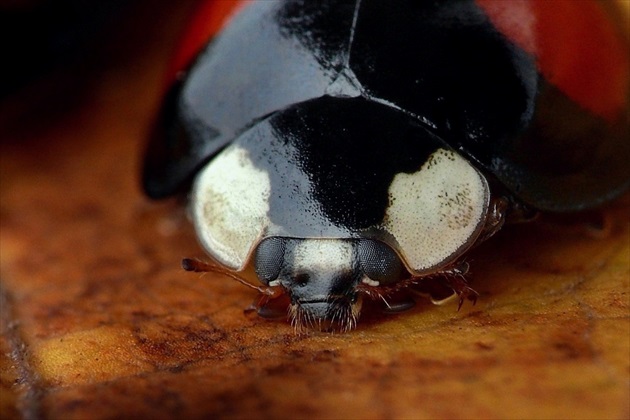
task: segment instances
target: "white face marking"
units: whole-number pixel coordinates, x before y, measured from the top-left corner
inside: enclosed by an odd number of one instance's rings
[[[352,270],[353,262],[353,247],[351,243],[345,240],[325,239],[306,239],[297,244],[293,252],[293,269],[295,272],[306,271],[316,272],[343,271],[348,271]]]
[[[419,171],[411,174],[403,173],[396,175],[389,190],[390,202],[383,225],[397,240],[408,264],[417,273],[437,268],[442,264],[455,258],[471,245],[483,227],[489,203],[489,193],[487,181],[471,164],[454,152],[440,149],[433,153]]]
[[[251,248],[269,223],[267,215],[270,190],[270,181],[268,175],[255,167],[249,158],[247,151],[237,146],[231,145],[209,163],[199,174],[193,187],[191,199],[193,217],[197,233],[201,243],[209,254],[228,267],[235,269],[242,269]]]

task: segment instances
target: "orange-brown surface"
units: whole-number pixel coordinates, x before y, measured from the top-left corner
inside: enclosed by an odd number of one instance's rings
[[[297,335],[289,325],[242,314],[254,296],[251,291],[226,278],[183,272],[179,266],[182,257],[203,256],[180,201],[150,202],[140,193],[138,176],[146,130],[156,110],[171,39],[181,21],[182,8],[172,6],[164,13],[165,29],[134,33],[125,53],[111,52],[111,65],[97,71],[77,102],[43,121],[36,113],[1,127],[0,276],[1,283],[0,346],[0,418],[78,418],[263,417],[392,418],[396,417],[625,418],[630,417],[630,197],[625,197],[603,209],[612,226],[609,233],[588,232],[584,225],[544,222],[509,227],[471,254],[474,287],[481,295],[476,306],[465,305],[459,313],[454,302],[440,307],[421,301],[412,311],[394,316],[367,316],[355,331],[345,334],[310,333]]]

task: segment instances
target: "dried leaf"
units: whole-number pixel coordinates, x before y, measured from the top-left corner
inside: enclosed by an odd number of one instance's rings
[[[547,221],[508,227],[470,255],[474,286],[481,296],[476,306],[465,305],[458,313],[455,302],[436,307],[421,299],[413,310],[398,315],[366,314],[355,331],[346,334],[296,333],[286,322],[269,322],[242,312],[255,297],[252,291],[227,278],[183,272],[178,264],[182,257],[203,257],[181,202],[151,203],[140,194],[137,177],[145,130],[155,111],[163,52],[155,45],[136,67],[123,68],[125,78],[108,72],[81,107],[56,124],[3,132],[2,155],[0,254],[2,287],[0,405],[2,417],[96,418],[127,417],[324,417],[347,418],[491,417],[626,418],[630,415],[628,385],[630,370],[630,196],[602,210],[612,227],[609,232],[589,231],[584,223],[565,225]]]

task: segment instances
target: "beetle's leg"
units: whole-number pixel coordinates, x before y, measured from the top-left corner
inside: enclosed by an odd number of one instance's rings
[[[608,237],[613,230],[614,220],[610,213],[601,209],[597,209],[583,214],[584,219],[582,232],[587,236],[591,238],[600,239]]]
[[[462,261],[455,266],[448,270],[443,272],[444,276],[443,282],[445,286],[449,287],[459,297],[458,310],[460,310],[465,300],[471,301],[475,306],[479,293],[470,287],[468,281],[465,276],[469,270],[469,263]]]
[[[492,198],[489,209],[484,228],[475,244],[478,245],[491,237],[495,234],[507,223],[522,223],[532,221],[541,213],[523,204],[504,196]]]
[[[517,223],[525,223],[533,221],[540,215],[540,211],[532,208],[520,202],[513,200],[508,200],[504,198],[508,203],[508,205],[505,218],[506,218],[506,223],[512,224]]]
[[[361,295],[365,296],[374,302],[380,302],[383,312],[392,314],[405,311],[415,306],[415,301],[405,289],[412,286],[416,283],[412,277],[402,281],[390,286],[372,286],[362,282],[356,287],[356,291]]]
[[[253,285],[233,272],[227,269],[214,264],[192,259],[186,258],[182,260],[182,266],[186,271],[199,272],[213,272],[228,276],[233,279],[246,286],[257,290],[260,294],[257,299],[251,305],[244,309],[245,314],[254,311],[260,316],[264,318],[279,318],[286,316],[288,303],[281,298],[286,295],[285,289],[281,286],[267,286],[263,287]]]
[[[290,303],[286,294],[282,288],[278,286],[275,289],[276,295],[261,294],[243,311],[246,313],[256,312],[258,316],[267,319],[277,319],[286,318],[288,314],[288,308]]]
[[[470,287],[469,286],[467,280],[463,276],[459,276],[451,277],[449,276],[445,282],[457,295],[459,299],[458,306],[458,311],[460,310],[465,300],[470,300],[474,306],[479,295],[480,294]]]
[[[504,197],[500,197],[491,199],[490,207],[486,219],[485,225],[479,237],[475,243],[477,245],[485,241],[499,231],[505,223],[506,219],[506,214],[510,204],[508,200]]]
[[[408,310],[414,307],[416,302],[409,294],[403,293],[405,294],[399,294],[395,296],[390,297],[389,299],[383,300],[385,305],[383,311],[384,313],[393,314],[403,312]]]
[[[449,300],[456,294],[459,299],[458,311],[467,299],[475,305],[480,294],[470,287],[466,275],[469,270],[469,264],[465,261],[460,261],[445,270],[426,276],[411,276],[392,285],[386,286],[371,286],[362,282],[356,287],[356,291],[374,301],[382,301],[385,306],[385,312],[394,313],[404,311],[413,307],[415,302],[407,291],[430,297],[432,302],[438,304]]]
[[[571,233],[588,237],[588,238],[599,239],[608,237],[611,233],[614,225],[614,219],[610,213],[602,209],[598,209],[572,214],[564,214],[560,215],[546,214],[541,217],[541,221],[548,227],[555,229],[561,229],[564,234]]]

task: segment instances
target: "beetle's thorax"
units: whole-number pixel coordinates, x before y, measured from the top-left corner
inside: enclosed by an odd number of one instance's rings
[[[191,197],[194,221],[202,244],[214,258],[231,269],[241,271],[259,242],[267,237],[374,239],[384,242],[394,249],[413,273],[420,275],[435,272],[451,262],[472,245],[483,227],[489,201],[489,188],[484,176],[469,162],[443,144],[441,140],[423,127],[410,124],[408,116],[361,99],[328,98],[300,105],[260,122],[244,133],[206,166],[197,177]],[[361,114],[347,122],[345,115]]]

